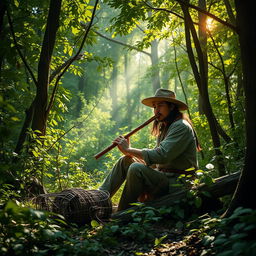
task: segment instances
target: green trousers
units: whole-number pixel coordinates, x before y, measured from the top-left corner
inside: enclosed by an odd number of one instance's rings
[[[126,181],[121,197],[118,207],[118,210],[123,210],[129,208],[131,203],[137,202],[140,195],[144,193],[148,193],[154,197],[158,197],[168,193],[169,191],[169,180],[168,176],[164,173],[151,168],[141,163],[136,162],[130,157],[124,156],[119,159],[115,165],[112,170],[108,175],[99,189],[108,191],[111,197],[114,195],[123,183],[126,179]]]

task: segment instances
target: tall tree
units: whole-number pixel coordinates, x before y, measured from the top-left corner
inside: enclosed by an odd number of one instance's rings
[[[202,102],[202,107],[203,111],[207,118],[209,125],[213,143],[216,156],[217,156],[217,161],[219,173],[220,176],[225,174],[225,169],[223,161],[223,156],[220,150],[221,145],[215,118],[210,101],[208,89],[208,65],[206,45],[206,19],[206,15],[201,13],[199,15],[199,26],[203,26],[199,30],[200,39],[196,32],[193,21],[189,12],[188,6],[182,3],[181,6],[184,16],[184,18],[186,45],[190,62],[195,79],[198,87],[200,98]],[[195,45],[197,55],[195,58],[194,52],[192,47],[192,43],[191,38],[192,38]],[[205,2],[201,0],[200,4],[203,8],[201,9],[205,9]],[[198,60],[198,65],[196,60],[196,59]]]
[[[38,80],[36,86],[37,86],[36,95],[33,105],[34,109],[35,109],[32,121],[32,130],[40,131],[41,135],[45,135],[46,130],[47,120],[49,112],[47,109],[48,105],[48,93],[49,83],[50,65],[53,51],[56,39],[56,35],[59,27],[59,20],[61,9],[62,0],[51,0],[50,3],[49,10],[43,42],[39,60],[38,67]]]
[[[98,0],[96,0],[92,13],[91,19],[87,16],[82,19],[89,21],[86,28],[79,47],[76,53],[66,61],[62,63],[53,71],[52,70],[51,62],[53,57],[53,52],[56,47],[57,34],[59,27],[59,23],[61,15],[62,0],[55,0],[57,1],[50,0],[49,8],[45,31],[41,45],[40,53],[37,70],[37,79],[21,50],[17,41],[10,13],[8,13],[8,18],[13,40],[17,50],[36,86],[36,94],[30,106],[26,111],[26,115],[24,123],[19,136],[15,151],[19,153],[25,140],[27,131],[31,124],[32,131],[36,131],[45,136],[48,117],[53,106],[60,80],[64,73],[66,72],[73,62],[81,58],[82,54],[81,53],[89,32],[92,25],[98,3]],[[52,86],[52,91],[48,91],[51,84]],[[86,5],[84,5],[84,10],[82,11],[86,12]],[[70,10],[65,6],[65,11]],[[70,46],[69,49],[73,47]]]
[[[255,168],[256,144],[256,103],[255,99],[256,95],[256,73],[255,75],[256,65],[255,61],[256,57],[256,50],[255,46],[256,40],[256,25],[254,21],[255,15],[254,10],[255,2],[252,0],[247,1],[239,0],[235,0],[235,4],[237,15],[237,23],[241,54],[243,77],[243,86],[245,94],[246,124],[246,153],[243,171],[242,171],[240,179],[229,208],[226,214],[230,214],[237,206],[247,207],[255,209],[256,208],[255,193],[255,181],[256,177]]]

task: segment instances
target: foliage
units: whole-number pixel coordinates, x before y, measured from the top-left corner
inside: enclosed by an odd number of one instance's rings
[[[64,255],[68,254],[77,255],[98,255],[108,249],[118,247],[120,242],[125,239],[129,240],[136,237],[138,242],[149,242],[154,246],[159,246],[166,237],[155,238],[155,234],[153,230],[153,224],[159,222],[165,215],[170,213],[170,209],[163,209],[165,208],[156,209],[149,207],[143,207],[132,214],[133,219],[127,226],[117,222],[111,222],[103,226],[94,219],[91,223],[91,228],[87,226],[79,229],[71,224],[67,224],[60,215],[56,216],[51,213],[40,211],[30,208],[19,206],[10,200],[0,211],[0,219],[1,231],[0,235],[1,255],[50,255]]]
[[[140,0],[127,1],[113,0],[104,0],[99,7],[93,27],[88,35],[81,59],[73,63],[61,80],[49,115],[45,137],[41,136],[31,129],[27,130],[27,139],[22,150],[18,155],[14,151],[29,107],[36,93],[36,86],[17,49],[20,50],[32,72],[36,74],[49,6],[49,1],[29,0],[31,1],[12,0],[6,2],[13,25],[13,31],[17,40],[15,44],[6,14],[4,14],[0,30],[0,135],[0,196],[1,254],[6,255],[26,255],[30,254],[43,255],[97,255],[112,246],[118,248],[122,240],[136,238],[141,242],[148,240],[152,246],[159,246],[166,238],[165,234],[159,235],[152,230],[153,225],[161,221],[168,222],[170,226],[180,229],[186,228],[185,221],[198,217],[189,215],[189,209],[200,209],[202,202],[201,196],[193,190],[188,191],[187,200],[178,203],[173,207],[157,209],[140,206],[139,210],[131,212],[132,220],[127,226],[114,222],[103,226],[96,222],[92,222],[93,228],[86,227],[82,229],[72,226],[68,227],[60,215],[52,220],[52,214],[16,205],[8,200],[19,200],[26,205],[31,201],[27,199],[41,192],[44,187],[49,192],[59,191],[70,187],[97,188],[121,154],[117,149],[113,150],[96,162],[93,156],[111,143],[114,138],[129,131],[148,119],[152,112],[140,104],[141,99],[153,95],[152,75],[158,68],[162,87],[175,91],[178,98],[184,100],[187,95],[191,118],[203,149],[203,154],[198,154],[200,168],[194,181],[181,176],[179,181],[195,187],[203,183],[210,184],[219,174],[215,166],[216,160],[208,122],[200,107],[199,94],[186,51],[181,7],[176,1],[151,1],[150,5]],[[209,77],[208,88],[212,107],[218,122],[230,138],[230,143],[222,139],[220,149],[223,153],[227,173],[235,172],[242,169],[245,155],[245,124],[244,99],[241,83],[242,78],[238,40],[237,36],[221,24],[213,20],[211,29],[208,33],[207,46]],[[198,231],[203,238],[206,253],[215,253],[219,255],[239,255],[240,251],[250,256],[250,250],[255,251],[255,246],[251,237],[255,232],[255,212],[248,209],[237,209],[231,217],[223,219],[217,217],[204,220],[201,227]],[[92,1],[63,1],[56,43],[50,69],[52,76],[61,65],[72,58],[79,48],[92,12]],[[154,67],[150,61],[150,56],[138,51],[129,49],[97,35],[97,30],[105,35],[150,53],[152,41],[156,40],[158,44],[158,63]],[[156,138],[149,136],[150,126],[132,136],[131,145],[136,148],[154,148]],[[229,20],[224,4],[217,2],[207,3],[207,9],[224,20]],[[198,22],[197,11],[190,9],[194,22]],[[53,92],[55,80],[52,79],[48,89],[49,95]],[[120,192],[113,199],[114,203],[118,203]],[[234,128],[231,124],[230,114],[234,120]],[[165,10],[155,10],[151,7],[159,7]],[[224,198],[227,205],[231,198]]]
[[[256,250],[255,240],[256,224],[256,210],[239,207],[233,213],[230,217],[221,218],[219,217],[209,217],[202,220],[199,229],[194,229],[193,232],[197,232],[202,239],[202,244],[205,248],[202,255],[212,255],[212,254],[220,256],[243,255],[247,256],[255,254]]]

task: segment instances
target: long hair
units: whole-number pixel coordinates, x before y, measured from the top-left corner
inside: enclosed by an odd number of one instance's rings
[[[191,126],[194,132],[196,139],[196,147],[198,152],[202,150],[199,141],[197,134],[195,130],[192,122],[188,115],[185,113],[180,112],[177,105],[170,102],[166,102],[171,108],[172,104],[174,107],[172,111],[170,111],[169,115],[161,122],[160,122],[157,120],[154,121],[152,129],[151,134],[157,137],[162,137],[166,134],[168,129],[172,123],[180,119],[183,119],[187,121]]]

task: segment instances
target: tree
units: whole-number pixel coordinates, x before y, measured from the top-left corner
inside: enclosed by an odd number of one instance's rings
[[[50,1],[47,21],[38,63],[37,78],[34,75],[31,68],[21,50],[18,44],[13,25],[11,14],[8,11],[8,19],[14,43],[19,54],[30,74],[36,87],[36,95],[30,106],[26,111],[26,117],[18,139],[15,151],[19,153],[26,138],[26,133],[31,124],[32,130],[37,132],[40,136],[45,136],[48,117],[53,106],[57,91],[58,86],[61,78],[74,61],[81,58],[80,54],[91,27],[97,6],[98,1],[96,0],[90,21],[85,32],[79,48],[76,54],[75,54],[67,61],[63,63],[49,76],[52,68],[51,63],[55,46],[61,13],[62,0],[55,1]],[[51,92],[49,92],[49,88],[52,83],[53,88]],[[86,16],[84,20],[89,19]],[[67,10],[69,8],[65,6]],[[85,10],[86,12],[86,5]]]
[[[235,208],[239,206],[252,208],[255,209],[256,205],[254,196],[255,194],[255,181],[256,177],[255,172],[256,140],[256,103],[255,99],[256,93],[256,78],[255,74],[256,66],[255,62],[256,54],[255,44],[256,40],[256,25],[254,21],[254,14],[253,10],[254,2],[252,0],[245,2],[241,0],[235,0],[235,4],[237,13],[237,23],[240,46],[243,75],[243,86],[245,94],[246,122],[246,153],[244,167],[239,182],[228,210],[225,215],[231,214]]]

